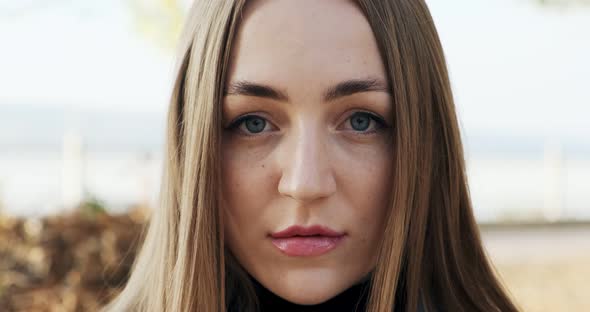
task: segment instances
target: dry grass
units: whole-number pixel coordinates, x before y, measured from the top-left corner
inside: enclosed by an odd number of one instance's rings
[[[489,254],[502,281],[511,294],[515,302],[521,307],[521,311],[534,312],[590,311],[590,224],[583,224],[562,224],[531,226],[500,226],[484,229],[482,233]]]
[[[90,218],[76,215],[52,217],[41,220],[26,220],[0,217],[0,311],[96,311],[101,303],[119,291],[128,273],[137,246],[134,242],[137,238],[145,220],[133,215],[110,216],[100,215]],[[501,279],[523,312],[590,311],[590,225],[572,227],[559,225],[554,227],[529,228],[521,227],[483,229],[482,234],[486,247]]]
[[[578,311],[590,311],[590,255],[574,257],[557,261],[536,262],[532,258],[530,262],[507,264],[496,264],[497,269],[507,288],[510,292],[522,311],[533,312]]]

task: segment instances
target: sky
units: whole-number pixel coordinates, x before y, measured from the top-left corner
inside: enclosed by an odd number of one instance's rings
[[[441,39],[447,60],[454,95],[462,128],[470,133],[512,136],[564,137],[581,142],[590,142],[590,95],[587,91],[590,84],[590,6],[577,6],[566,8],[541,8],[532,0],[427,0]],[[174,64],[173,50],[163,48],[150,38],[140,34],[128,1],[24,1],[0,0],[0,112],[14,105],[28,105],[48,107],[73,107],[83,110],[97,110],[107,112],[147,112],[160,113],[165,111],[172,81],[172,71]]]
[[[29,104],[49,106],[61,105],[117,111],[160,111],[164,109],[171,78],[172,54],[159,48],[147,39],[140,36],[126,1],[54,1],[44,7],[34,9],[28,8],[26,4],[13,5],[13,14],[0,13],[0,65],[1,70],[0,77],[0,105]],[[7,6],[4,0],[0,6]]]
[[[536,6],[532,1],[484,0],[475,1],[442,0],[428,1],[446,54],[455,98],[464,127],[479,132],[531,135],[535,134],[547,137],[562,136],[590,141],[590,127],[587,120],[590,115],[590,95],[587,91],[590,80],[590,7],[550,8]]]

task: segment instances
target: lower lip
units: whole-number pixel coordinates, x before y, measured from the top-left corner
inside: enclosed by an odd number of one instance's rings
[[[337,247],[344,237],[344,236],[331,237],[327,236],[298,236],[286,238],[273,238],[272,242],[280,251],[289,256],[317,256],[328,252]]]

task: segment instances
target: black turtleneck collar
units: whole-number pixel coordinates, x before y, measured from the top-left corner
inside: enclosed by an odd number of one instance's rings
[[[266,288],[250,275],[248,277],[252,283],[259,302],[259,312],[275,312],[273,311],[288,312],[294,311],[301,312],[323,312],[327,311],[352,312],[365,312],[367,306],[372,275],[370,273],[360,282],[350,287],[334,297],[324,302],[314,305],[299,305],[286,300],[276,295]],[[241,312],[246,311],[240,305],[240,300],[235,299],[239,297],[229,296],[233,298],[228,305],[228,311],[235,312]],[[404,310],[403,298],[399,295],[402,293],[396,293],[396,306],[391,310],[396,312]],[[425,312],[422,300],[419,300],[417,312]],[[441,309],[435,307],[434,311],[440,311]]]
[[[368,297],[370,283],[370,279],[366,279],[354,285],[332,298],[322,303],[314,305],[299,305],[288,301],[278,296],[267,289],[252,277],[252,281],[256,290],[260,304],[260,312],[278,311],[285,312],[291,311],[306,312],[340,311],[342,312],[365,311]]]

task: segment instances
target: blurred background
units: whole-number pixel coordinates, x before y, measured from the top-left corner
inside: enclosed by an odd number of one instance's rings
[[[143,227],[157,201],[161,173],[167,101],[172,84],[175,43],[191,0],[132,0],[76,1],[0,0],[0,311],[95,311],[105,299],[118,292],[127,277]],[[433,15],[446,55],[464,141],[469,180],[476,218],[481,228],[485,246],[503,282],[523,311],[590,311],[590,143],[590,0],[426,0]]]

